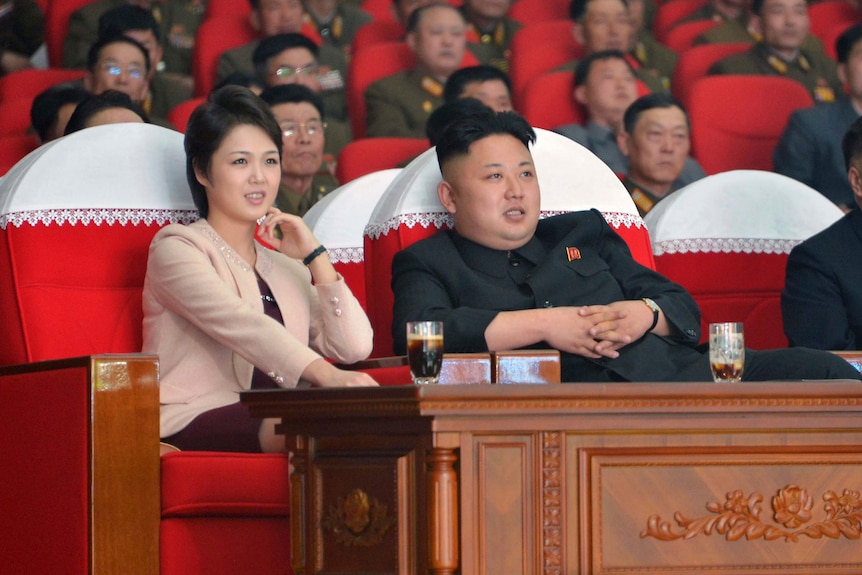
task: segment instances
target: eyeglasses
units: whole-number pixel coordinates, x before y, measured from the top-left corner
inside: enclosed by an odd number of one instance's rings
[[[275,72],[276,76],[280,78],[292,78],[296,76],[313,76],[318,74],[319,70],[319,66],[316,64],[308,64],[296,68],[288,66],[279,67]]]
[[[121,76],[123,72],[123,68],[117,64],[112,62],[106,62],[101,65],[102,70],[113,76]],[[143,78],[145,74],[143,70],[135,66],[131,66],[125,70],[131,79],[139,79]]]
[[[306,133],[309,137],[313,137],[319,134],[323,134],[327,126],[326,122],[322,122],[318,120],[313,120],[306,123],[288,122],[282,123],[280,126],[284,136],[289,138],[298,134],[300,129],[304,129]]]

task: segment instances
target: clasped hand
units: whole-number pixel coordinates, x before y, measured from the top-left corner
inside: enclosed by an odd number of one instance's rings
[[[596,359],[603,357],[612,359],[619,357],[619,349],[641,338],[652,324],[652,312],[639,300],[632,301],[620,301],[605,305],[551,308],[552,313],[558,314],[553,319],[548,343],[557,349],[589,358]]]
[[[260,238],[287,256],[296,259],[302,259],[315,249],[320,244],[301,217],[295,215],[282,212],[275,207],[271,207],[260,227]],[[276,228],[281,230],[281,239],[276,234]]]

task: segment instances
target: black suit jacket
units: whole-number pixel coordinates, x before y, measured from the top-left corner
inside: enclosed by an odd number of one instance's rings
[[[856,208],[825,230],[796,246],[792,251],[787,262],[785,287],[781,299],[784,329],[791,346],[803,346],[829,350],[862,350],[862,212]]]
[[[449,352],[487,351],[484,331],[499,312],[546,307],[594,305],[650,297],[659,305],[679,336],[673,339],[650,334],[622,348],[618,359],[596,360],[562,353],[563,381],[658,380],[691,380],[694,364],[700,380],[710,378],[708,364],[694,347],[700,338],[699,311],[695,302],[682,287],[634,261],[625,243],[608,225],[597,210],[575,212],[540,220],[534,237],[524,246],[511,252],[489,249],[464,238],[453,231],[442,231],[399,252],[393,260],[393,289],[395,296],[393,335],[396,353],[404,353],[406,345],[405,322],[412,320],[443,320],[445,348]],[[539,344],[536,348],[551,346]]]

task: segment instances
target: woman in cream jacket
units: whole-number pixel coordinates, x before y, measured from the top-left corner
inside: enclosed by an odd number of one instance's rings
[[[337,369],[323,357],[347,364],[366,358],[372,347],[372,332],[367,317],[302,219],[272,208],[280,180],[281,130],[266,105],[245,88],[229,86],[212,94],[193,114],[186,130],[187,178],[202,219],[190,225],[170,225],[161,230],[151,243],[143,294],[144,324],[144,351],[160,355],[161,437],[179,448],[233,451],[277,450],[283,447],[283,438],[274,437],[272,421],[253,420],[239,401],[239,392],[251,388],[295,387],[299,381],[321,387],[377,385],[367,374]],[[269,250],[254,240],[260,219],[260,239],[277,249]]]

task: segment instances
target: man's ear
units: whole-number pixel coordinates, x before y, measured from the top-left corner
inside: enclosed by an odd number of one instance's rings
[[[575,22],[573,25],[572,32],[575,42],[579,45],[584,46],[584,37],[583,24],[579,22]]]
[[[862,172],[855,166],[851,166],[848,171],[848,179],[852,190],[857,203],[861,205],[862,199]]]
[[[762,20],[760,16],[756,15],[751,15],[749,18],[749,27],[753,32],[762,37],[763,31]]]
[[[409,32],[405,37],[405,41],[411,50],[415,53],[416,51],[416,37],[415,32]]]
[[[617,144],[620,150],[624,156],[628,157],[630,153],[629,146],[629,141],[630,135],[626,132],[621,130],[616,133],[616,138]]]
[[[456,213],[457,209],[455,198],[455,193],[454,189],[450,183],[444,180],[438,184],[437,193],[443,207],[451,214]]]
[[[249,13],[249,23],[253,30],[259,33],[261,29],[261,25],[260,16],[258,10],[254,9]]]
[[[573,89],[573,97],[574,101],[583,106],[587,106],[586,97],[586,86],[583,84]]]
[[[843,63],[839,63],[837,67],[837,75],[842,84],[846,86],[848,84],[847,69],[847,64]]]
[[[88,70],[85,75],[83,79],[83,86],[86,91],[92,93],[94,85],[94,79],[92,71]]]

